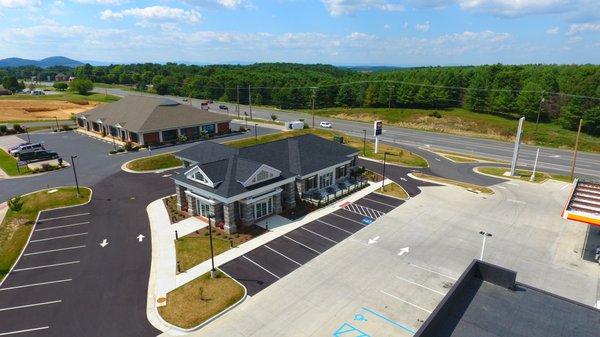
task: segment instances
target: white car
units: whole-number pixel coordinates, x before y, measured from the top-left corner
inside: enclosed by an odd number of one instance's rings
[[[325,121],[321,121],[320,123],[320,127],[325,128],[332,128],[332,124],[329,122]]]

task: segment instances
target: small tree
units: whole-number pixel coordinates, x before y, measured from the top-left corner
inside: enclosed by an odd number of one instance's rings
[[[70,87],[71,90],[76,92],[82,95],[87,95],[94,87],[93,83],[91,80],[85,79],[76,79],[71,82]]]
[[[56,90],[60,91],[64,91],[67,90],[68,86],[68,84],[64,82],[55,82],[54,84],[53,82],[53,86]]]
[[[13,128],[15,131],[15,132],[19,133],[23,131],[23,130],[20,124],[13,124]]]
[[[274,114],[270,114],[272,115],[270,116],[273,122],[275,122],[278,118],[278,116]]]
[[[18,212],[22,210],[24,203],[24,201],[21,196],[14,196],[8,200],[7,204],[9,208],[12,212]]]
[[[35,84],[31,83],[30,83],[28,87],[28,88],[30,91],[34,91],[36,88]]]
[[[0,125],[0,135],[4,135],[7,131],[7,126],[5,125]]]

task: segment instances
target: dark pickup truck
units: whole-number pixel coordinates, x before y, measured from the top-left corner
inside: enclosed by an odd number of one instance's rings
[[[48,150],[38,150],[31,152],[23,153],[19,155],[19,161],[28,162],[26,163],[46,160],[55,159],[59,157],[57,152]]]

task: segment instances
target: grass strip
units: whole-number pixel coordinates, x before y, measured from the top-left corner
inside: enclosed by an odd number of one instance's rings
[[[494,191],[490,188],[478,185],[463,182],[449,179],[417,172],[412,174],[418,178],[435,182],[438,182],[442,184],[447,184],[456,186],[461,187],[470,191],[474,191],[478,193],[489,194],[494,194]]]
[[[162,154],[150,156],[133,160],[126,165],[128,169],[139,172],[152,171],[177,167],[182,165],[181,159],[176,158],[173,154],[169,153],[167,154]]]

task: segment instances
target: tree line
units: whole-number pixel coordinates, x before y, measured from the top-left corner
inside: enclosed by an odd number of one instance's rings
[[[584,132],[600,136],[600,65],[492,65],[461,67],[398,68],[385,71],[357,71],[353,69],[320,64],[308,65],[284,63],[264,63],[249,65],[215,65],[201,66],[169,63],[163,64],[138,64],[101,66],[85,65],[64,73],[97,82],[135,86],[139,90],[152,90],[156,93],[235,102],[243,104],[270,105],[285,109],[306,109],[312,107],[313,101],[316,108],[339,107],[376,107],[441,109],[459,107],[475,112],[495,114],[510,118],[517,118],[523,115],[530,121],[555,122],[568,129],[576,129],[580,118],[584,119]],[[22,69],[22,73],[27,75],[32,69]]]

